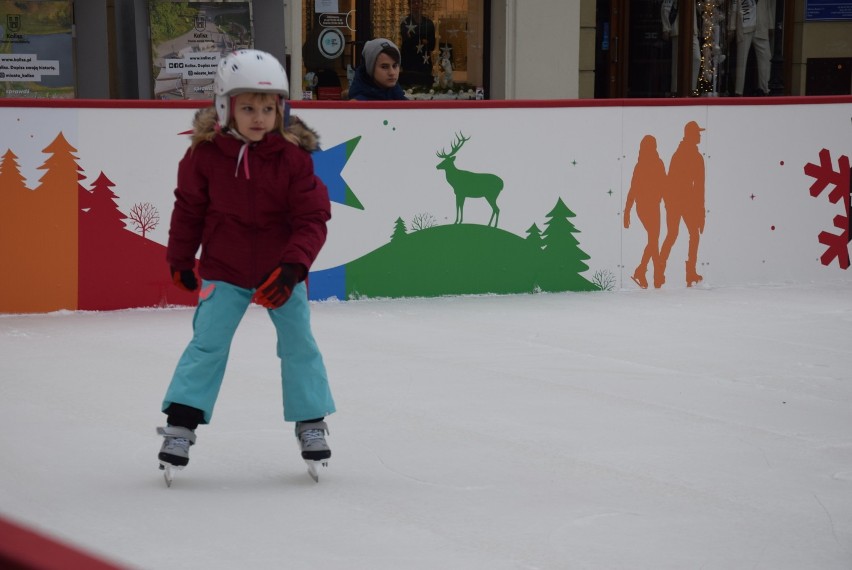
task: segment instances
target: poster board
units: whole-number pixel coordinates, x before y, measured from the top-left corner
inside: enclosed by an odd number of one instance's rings
[[[829,0],[808,0],[806,6],[806,11],[805,15],[807,21],[852,21],[852,2],[847,1]]]
[[[154,98],[167,100],[182,99],[207,99],[212,97],[213,81],[218,63],[222,55],[235,49],[253,48],[253,26],[251,1],[201,2],[179,2],[172,0],[149,0],[149,14]]]
[[[76,88],[73,35],[73,2],[69,0],[0,0],[0,98],[75,98]]]

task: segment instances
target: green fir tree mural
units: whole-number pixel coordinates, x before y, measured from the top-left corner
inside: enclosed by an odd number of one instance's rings
[[[526,240],[538,248],[543,248],[543,243],[542,232],[534,222],[526,231],[527,236]]]
[[[403,236],[407,235],[407,229],[404,221],[403,221],[401,217],[395,221],[394,225],[394,229],[390,239],[392,242],[397,239]]]
[[[544,247],[542,254],[541,277],[540,288],[545,291],[577,290],[599,290],[595,285],[580,275],[590,268],[585,262],[591,258],[580,248],[579,241],[574,235],[580,232],[570,219],[577,216],[565,204],[559,197],[555,206],[547,215],[548,220],[545,224],[546,228],[542,235],[542,240]]]

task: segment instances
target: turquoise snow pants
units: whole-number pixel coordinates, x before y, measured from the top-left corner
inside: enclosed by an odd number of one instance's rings
[[[178,363],[162,405],[163,412],[174,402],[202,410],[204,418],[203,423],[209,423],[223,380],[232,340],[238,326],[250,304],[254,290],[241,288],[221,281],[202,281],[198,305],[193,318],[193,336]],[[277,354],[281,361],[281,374],[284,420],[293,422],[319,418],[333,413],[335,409],[323,360],[310,328],[310,312],[305,284],[299,282],[286,304],[276,309],[267,311],[277,332]]]

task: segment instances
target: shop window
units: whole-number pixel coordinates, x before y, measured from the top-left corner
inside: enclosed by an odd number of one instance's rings
[[[484,0],[381,0],[371,2],[373,37],[387,37],[394,40],[403,52],[403,62],[400,82],[404,89],[411,92],[414,98],[457,97],[474,98],[477,87],[483,87],[484,34]]]
[[[303,57],[305,88],[314,99],[345,99],[349,82],[361,60],[360,53],[364,43],[372,38],[385,37],[395,42],[404,54],[400,84],[412,99],[471,99],[484,97],[486,39],[485,20],[486,0],[303,0]]]
[[[303,79],[304,97],[322,100],[341,100],[354,69],[354,57],[357,25],[356,16],[357,12],[355,0],[303,0],[303,19],[302,36],[304,40],[302,53],[303,61]]]
[[[789,0],[597,0],[596,65],[595,97],[732,96],[782,94],[784,90],[784,13]]]
[[[807,73],[806,78],[806,95],[845,95],[852,94],[852,58],[808,58],[806,64]]]

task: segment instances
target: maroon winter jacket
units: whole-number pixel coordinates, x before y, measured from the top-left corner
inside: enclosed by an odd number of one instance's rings
[[[187,152],[179,164],[176,196],[169,233],[167,261],[176,270],[192,269],[195,264],[195,255],[201,245],[199,272],[203,279],[224,281],[243,288],[257,288],[280,263],[301,264],[307,273],[324,243],[327,235],[326,223],[331,217],[327,188],[314,173],[312,159],[306,150],[275,133],[270,133],[261,142],[249,144],[238,165],[238,158],[244,142],[221,132],[208,142],[202,142]]]

